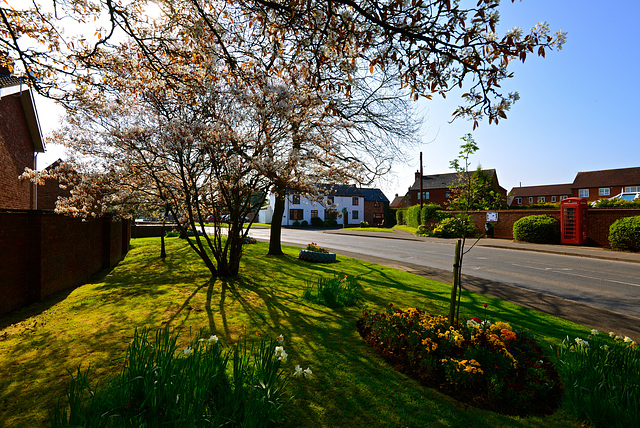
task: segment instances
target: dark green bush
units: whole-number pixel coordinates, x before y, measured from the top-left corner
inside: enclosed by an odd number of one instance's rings
[[[521,218],[514,223],[513,231],[514,240],[535,243],[555,244],[560,242],[560,222],[549,215],[534,215]]]
[[[635,216],[618,219],[610,226],[609,237],[608,237],[611,248],[632,251],[640,251],[640,216]]]
[[[305,220],[304,219],[301,223],[302,228],[303,227],[306,227],[310,224]]]
[[[296,220],[296,221],[293,222],[292,226],[294,227],[298,227],[300,226],[300,222]]]
[[[396,212],[396,223],[399,225],[406,225],[405,219],[405,215],[407,210],[403,209],[398,209]]]
[[[311,219],[311,225],[314,227],[321,227],[324,225],[324,221],[320,218],[318,217],[314,217],[312,218]]]
[[[326,219],[328,220],[324,220],[324,226],[327,227],[334,227],[338,225],[337,220],[333,219]]]

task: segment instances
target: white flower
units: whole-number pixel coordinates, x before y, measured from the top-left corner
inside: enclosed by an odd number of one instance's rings
[[[603,348],[606,352],[607,351],[609,350],[609,346],[608,345],[604,345],[603,347],[602,345],[602,350]]]
[[[594,336],[599,334],[599,331],[596,329],[592,329],[591,332],[592,336],[593,334]]]
[[[209,343],[212,344],[217,344],[219,339],[218,339],[216,335],[212,335],[208,340]]]
[[[295,370],[293,374],[296,377],[301,377],[303,375],[303,371],[300,365],[296,365]]]
[[[475,321],[471,319],[468,319],[466,323],[468,328],[480,328],[481,326],[480,324]]]
[[[627,343],[631,343],[633,341],[630,337],[626,336],[624,338],[624,342]]]
[[[584,348],[588,348],[589,347],[589,343],[586,341],[580,338],[576,337],[575,340],[576,343],[580,346]]]
[[[283,334],[280,334],[279,337],[276,338],[276,341],[281,344],[285,343],[284,342],[284,338]]]
[[[616,335],[614,339],[615,341],[619,342],[624,340],[625,339],[621,336]]]
[[[275,357],[279,360],[283,362],[286,362],[288,356],[283,347],[284,346],[276,346],[275,349]]]
[[[190,347],[187,348],[183,350],[183,355],[187,357],[193,354],[194,350]]]
[[[304,375],[306,378],[310,378],[312,375],[313,374],[310,368],[308,368],[303,371]]]
[[[616,338],[614,337],[616,336],[614,332],[609,332],[609,336],[612,338]]]

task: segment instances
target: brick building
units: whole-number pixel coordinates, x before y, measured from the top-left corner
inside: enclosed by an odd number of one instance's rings
[[[509,193],[508,202],[509,206],[528,205],[539,203],[556,203],[567,197],[579,197],[586,198],[588,202],[612,197],[623,192],[640,192],[640,167],[579,172],[572,183],[565,184],[519,187],[513,187]]]
[[[28,181],[22,181],[18,178],[24,171],[26,167],[36,169],[36,154],[44,152],[44,145],[33,97],[31,90],[18,78],[9,75],[9,70],[5,67],[0,67],[0,208],[9,209],[37,209],[36,187]]]
[[[437,204],[445,208],[449,204],[449,200],[452,196],[451,188],[455,185],[459,178],[459,173],[453,173],[426,175],[422,175],[422,196],[420,193],[420,180],[421,175],[419,171],[416,171],[414,184],[409,188],[409,206],[420,204],[421,200],[425,204]],[[483,171],[487,176],[491,182],[493,187],[506,199],[507,191],[499,185],[497,174],[495,169],[488,169]],[[471,171],[466,174],[472,175],[477,171]]]
[[[572,196],[573,192],[570,184],[556,184],[554,185],[548,185],[516,187],[512,188],[508,195],[507,202],[509,206],[523,206],[535,204],[550,203],[557,203],[564,199]]]

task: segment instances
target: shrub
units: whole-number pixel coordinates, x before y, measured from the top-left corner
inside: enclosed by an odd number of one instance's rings
[[[360,227],[362,228],[366,228],[370,226],[368,222],[364,221],[361,221],[360,223]]]
[[[434,227],[432,233],[434,237],[445,238],[462,237],[463,235],[466,237],[471,236],[475,230],[475,224],[468,218],[466,221],[462,216],[450,217],[443,220],[436,226]]]
[[[422,381],[460,400],[501,412],[514,414],[545,413],[554,411],[561,399],[561,384],[557,371],[541,349],[527,332],[515,330],[508,324],[503,322],[492,323],[473,318],[455,328],[450,328],[447,316],[434,316],[413,307],[403,311],[390,305],[386,313],[365,313],[357,324],[362,336],[386,357],[393,358],[393,364]]]
[[[324,226],[327,227],[334,227],[338,225],[337,220],[333,219],[328,219],[324,220]]]
[[[560,238],[560,222],[554,218],[548,215],[534,215],[521,218],[514,223],[513,230],[513,236],[515,240],[534,243],[539,243],[554,244],[559,242]]]
[[[311,225],[314,227],[322,227],[324,224],[323,220],[321,218],[317,217],[312,217],[311,220]]]
[[[585,340],[577,337],[572,341],[567,338],[557,349],[558,368],[565,385],[564,410],[578,419],[588,421],[592,427],[640,427],[640,370],[640,350],[630,338],[609,333],[610,338],[592,329],[592,334]]]
[[[357,277],[350,276],[340,273],[330,279],[324,278],[318,278],[317,282],[313,283],[306,280],[307,289],[304,290],[303,297],[308,300],[333,308],[347,306],[352,306],[356,304],[359,297],[357,293],[361,287],[357,281]]]
[[[618,219],[610,226],[609,233],[609,243],[612,248],[630,251],[640,251],[640,216],[635,216]]]
[[[443,209],[440,205],[434,204],[429,204],[422,207],[421,215],[420,220],[421,218],[421,224],[424,224],[431,221],[431,220],[435,220],[440,221],[445,218],[449,215],[443,211]]]
[[[396,212],[396,224],[399,225],[406,225],[405,217],[406,213],[406,209],[398,209]]]
[[[215,336],[193,341],[183,352],[177,349],[177,335],[170,334],[166,329],[157,331],[154,339],[148,337],[149,329],[135,330],[133,340],[128,349],[124,368],[118,377],[100,389],[92,388],[88,380],[88,370],[83,373],[78,369],[67,389],[67,404],[63,406],[59,403],[51,413],[52,426],[183,426],[219,426],[226,424],[237,426],[269,426],[278,422],[280,410],[284,403],[286,382],[281,367],[288,357],[281,344],[283,336],[273,341],[261,340],[257,346],[240,343],[232,349],[225,349]]]
[[[293,222],[292,226],[295,227],[300,227],[300,222],[296,220],[296,221]]]
[[[301,226],[304,227],[308,227],[309,223],[305,220],[304,220],[301,222]]]
[[[180,235],[180,232],[177,230],[172,230],[168,232],[165,235],[166,238],[177,237],[181,236]]]
[[[406,225],[411,226],[409,227],[417,228],[421,223],[420,213],[421,211],[420,205],[415,205],[409,208],[408,208],[405,215],[405,219]]]
[[[591,203],[591,206],[595,208],[631,208],[640,207],[640,198],[632,201],[628,201],[617,198],[609,198],[607,199],[600,199]]]

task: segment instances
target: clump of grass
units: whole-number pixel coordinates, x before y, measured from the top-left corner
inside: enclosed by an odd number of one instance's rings
[[[565,385],[565,397],[563,405],[566,412],[581,420],[585,420],[595,427],[623,427],[640,426],[640,370],[640,350],[632,340],[610,333],[611,339],[601,334],[596,329],[586,340],[576,337],[572,342],[568,337],[557,348],[558,368]]]
[[[282,373],[281,363],[286,361],[286,353],[281,345],[282,336],[274,341],[261,340],[259,344],[249,346],[245,341],[232,348],[224,348],[215,336],[194,341],[184,350],[177,350],[177,335],[171,334],[165,329],[157,331],[154,340],[149,340],[149,329],[137,330],[127,352],[126,364],[121,374],[101,389],[90,386],[88,369],[83,373],[79,367],[67,388],[65,405],[57,404],[50,416],[52,426],[82,426],[87,427],[110,426],[220,426],[224,425],[262,427],[279,422],[279,414],[285,400],[286,380]]]
[[[359,297],[358,292],[361,288],[356,277],[340,273],[331,278],[327,278],[319,277],[315,283],[308,280],[306,282],[306,288],[303,293],[303,297],[307,300],[333,308],[348,306],[354,306],[357,302]]]

